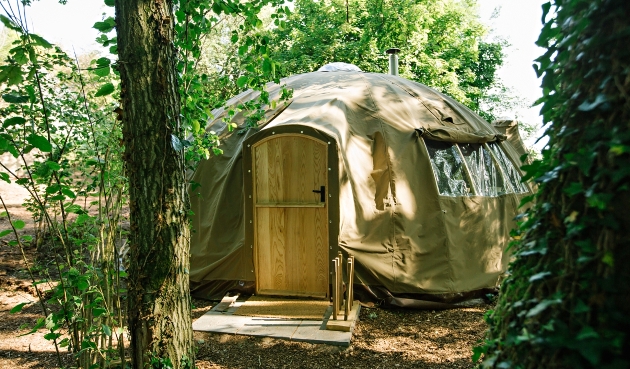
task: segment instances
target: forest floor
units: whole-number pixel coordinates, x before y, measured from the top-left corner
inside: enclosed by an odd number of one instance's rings
[[[320,344],[312,344],[268,338],[195,332],[194,337],[198,349],[196,365],[199,369],[238,368],[392,368],[396,369],[411,368],[472,368],[476,365],[471,361],[472,349],[484,336],[487,326],[482,316],[493,306],[482,306],[439,311],[419,310],[398,310],[375,308],[362,308],[359,321],[354,331],[351,346],[346,348]],[[10,235],[0,239],[0,368],[57,368],[57,356],[51,343],[43,338],[44,330],[24,336],[42,315],[41,307],[37,303],[36,294],[25,268],[25,264],[20,249],[7,245]],[[27,225],[21,232],[33,233],[33,226],[28,213],[20,207],[19,196],[12,198],[3,190],[2,195],[13,217],[26,221]],[[216,303],[194,299],[193,320],[205,314]],[[38,255],[33,247],[25,250],[28,263],[35,263]],[[32,302],[19,313],[10,314],[10,309],[22,302]],[[65,350],[60,353],[66,366],[73,365],[72,355]],[[0,217],[0,231],[9,227],[6,217]]]

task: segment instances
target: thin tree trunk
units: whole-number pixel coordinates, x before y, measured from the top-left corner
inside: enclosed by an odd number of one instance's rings
[[[187,216],[188,202],[184,173],[184,157],[176,137],[181,135],[179,98],[176,69],[176,53],[174,45],[172,2],[167,0],[115,0],[120,72],[126,171],[130,186],[130,256],[128,298],[129,329],[131,336],[131,352],[133,368],[146,368],[152,359],[170,361],[174,368],[194,368],[188,269],[189,265],[189,233]]]

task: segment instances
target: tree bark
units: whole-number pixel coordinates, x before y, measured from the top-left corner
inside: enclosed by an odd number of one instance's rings
[[[539,42],[545,42],[549,51],[539,59],[544,92],[542,113],[548,123],[549,148],[543,152],[543,160],[533,164],[528,170],[540,184],[535,206],[523,228],[524,233],[516,248],[516,258],[510,268],[511,274],[502,285],[497,307],[489,320],[491,327],[485,347],[483,368],[630,368],[630,226],[630,89],[630,3],[626,0],[553,0],[545,6],[552,18],[543,28]]]
[[[162,360],[162,364],[172,363],[173,368],[194,368],[194,356],[190,309],[191,305],[189,290],[189,231],[187,215],[188,205],[183,151],[177,137],[181,137],[179,97],[174,42],[174,24],[172,2],[168,0],[115,0],[119,59],[118,63],[121,79],[121,95],[125,167],[130,187],[130,253],[128,299],[128,320],[131,339],[130,354],[134,368],[145,368],[154,360]]]

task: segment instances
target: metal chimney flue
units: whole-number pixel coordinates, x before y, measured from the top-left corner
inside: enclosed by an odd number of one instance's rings
[[[401,50],[397,48],[391,48],[385,51],[387,52],[385,53],[389,54],[389,74],[393,75],[398,76],[398,54]]]

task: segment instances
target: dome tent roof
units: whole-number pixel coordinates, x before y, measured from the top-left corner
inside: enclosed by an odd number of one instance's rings
[[[382,288],[386,295],[436,295],[447,296],[494,287],[507,264],[507,256],[503,254],[521,194],[508,194],[494,197],[472,196],[440,196],[428,154],[419,136],[438,141],[465,143],[501,142],[505,137],[472,111],[450,98],[425,86],[396,76],[350,71],[316,72],[292,76],[267,87],[271,99],[279,98],[283,86],[293,90],[293,97],[266,110],[265,120],[258,129],[248,129],[244,134],[228,132],[222,119],[226,109],[219,109],[206,129],[220,132],[225,154],[201,163],[191,180],[202,185],[191,196],[195,231],[191,247],[191,281],[199,296],[218,290],[210,285],[217,281],[233,281],[231,287],[238,287],[236,281],[253,281],[252,260],[243,242],[247,238],[242,210],[246,201],[241,191],[243,180],[243,144],[268,130],[279,131],[284,128],[307,127],[321,133],[324,141],[333,142],[338,153],[339,247],[346,253],[356,256],[358,285]],[[249,90],[231,99],[225,106],[234,106],[254,98],[259,93]],[[502,148],[514,163],[519,157],[508,143],[501,143]],[[242,127],[245,118],[241,111],[232,121]]]

